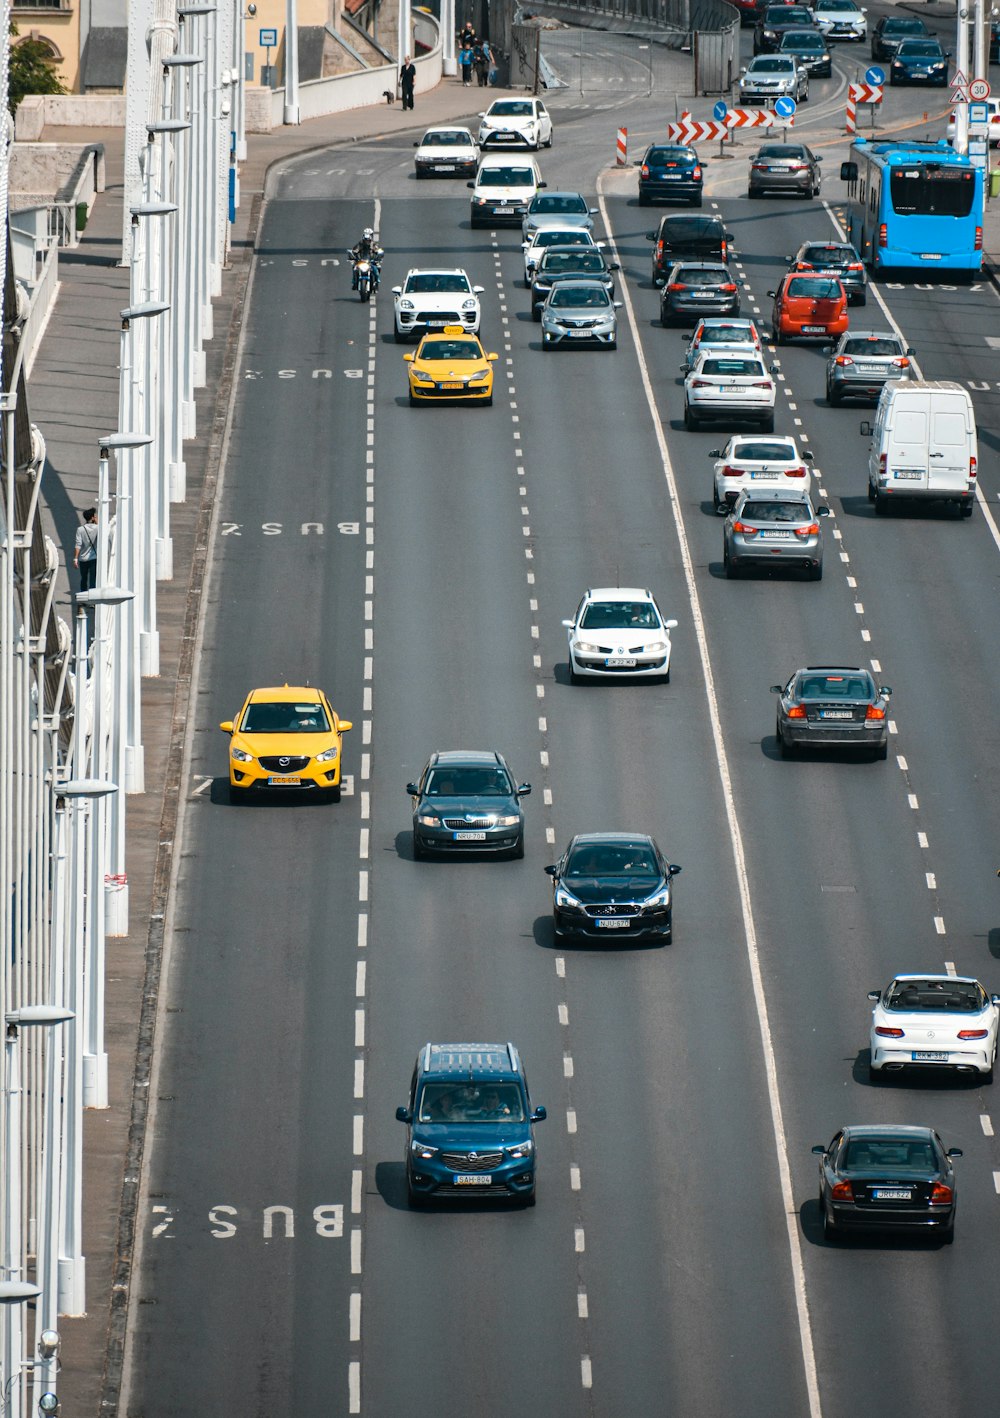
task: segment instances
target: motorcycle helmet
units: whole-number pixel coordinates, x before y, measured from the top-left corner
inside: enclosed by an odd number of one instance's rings
[[[363,238],[368,241],[373,241],[375,236],[374,230],[369,227],[365,227],[363,234]]]

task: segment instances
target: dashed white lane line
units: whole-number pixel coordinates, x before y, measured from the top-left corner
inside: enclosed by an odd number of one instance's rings
[[[350,1249],[351,1257],[351,1274],[361,1274],[362,1240],[362,1233],[359,1227],[352,1228]]]
[[[546,843],[553,846],[555,842],[555,832],[553,827],[546,827]]]
[[[945,972],[950,976],[955,977],[957,973],[955,963],[951,961],[945,961]]]
[[[589,1318],[589,1305],[587,1292],[584,1290],[579,1290],[577,1296],[577,1310],[579,1319],[585,1319]]]
[[[353,1152],[355,1156],[361,1156],[363,1152],[364,1124],[364,1119],[363,1115],[355,1115],[353,1119],[353,1135],[352,1140]]]
[[[569,1019],[568,1006],[564,1003],[559,1003],[557,1012],[560,1025],[566,1027],[569,1025]]]
[[[563,1067],[564,1077],[571,1078],[574,1076],[574,1062],[571,1054],[564,1054],[563,1059]]]
[[[918,797],[914,794],[908,794],[907,800],[909,808],[914,811],[918,810],[919,806]]]
[[[363,1048],[365,1040],[365,1011],[363,1008],[355,1009],[355,1032],[354,1043],[356,1048]]]
[[[996,1193],[1000,1195],[1000,1171],[993,1171],[993,1180]]]
[[[897,763],[900,770],[904,772],[908,771],[907,759],[902,755],[897,755]]]
[[[555,957],[555,970],[558,978],[565,978],[565,959],[562,957]]]
[[[584,1389],[591,1389],[593,1381],[591,1360],[589,1356],[583,1355],[581,1358],[581,1381]]]
[[[583,1253],[585,1250],[585,1233],[583,1227],[576,1227],[574,1230],[574,1246],[576,1253]]]
[[[983,1114],[979,1118],[983,1134],[988,1137],[992,1137],[994,1134],[993,1124],[989,1115]]]
[[[936,877],[934,873],[929,872],[925,874],[926,885],[929,890],[937,890]]]
[[[945,922],[942,916],[936,916],[933,918],[936,932],[940,935],[946,934]]]
[[[355,1291],[351,1293],[349,1313],[349,1333],[351,1342],[360,1342],[361,1312],[361,1294]]]
[[[349,1413],[353,1415],[361,1413],[361,1383],[360,1362],[352,1359],[349,1363]]]
[[[352,1173],[351,1204],[351,1210],[352,1214],[356,1215],[360,1214],[361,1208],[362,1182],[362,1173],[361,1169],[354,1169]]]
[[[918,846],[922,849],[928,849],[928,838],[926,833],[922,832],[917,833]]]
[[[581,1188],[581,1175],[579,1166],[576,1164],[571,1164],[570,1169],[570,1182],[571,1190],[579,1192]]]
[[[575,1109],[569,1108],[566,1111],[567,1133],[573,1136],[577,1131],[577,1118]]]

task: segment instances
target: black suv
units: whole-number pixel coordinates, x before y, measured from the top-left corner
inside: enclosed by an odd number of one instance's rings
[[[538,322],[541,318],[541,309],[553,285],[565,280],[583,277],[600,282],[613,299],[615,291],[615,281],[611,273],[619,269],[619,263],[608,260],[602,252],[594,248],[566,247],[550,247],[543,252],[532,276],[531,291],[532,318]]]
[[[716,216],[677,215],[664,215],[657,230],[646,233],[646,240],[655,243],[652,259],[652,280],[657,286],[662,285],[672,268],[681,260],[726,262],[733,237],[725,228],[721,219]]]
[[[784,32],[792,30],[816,29],[813,13],[806,5],[772,4],[761,15],[754,29],[753,44],[753,55],[775,52],[779,49]]]
[[[545,1107],[531,1107],[525,1070],[514,1044],[509,1043],[427,1043],[418,1055],[411,1080],[408,1105],[396,1108],[396,1118],[408,1125],[405,1161],[409,1205],[415,1209],[433,1198],[512,1199],[529,1206],[534,1204],[536,1163],[533,1124],[546,1119]]]
[[[696,150],[680,145],[653,144],[649,147],[641,160],[635,165],[639,168],[638,201],[640,206],[649,205],[654,199],[671,199],[682,200],[694,207],[702,207],[703,171]]]
[[[490,852],[522,859],[524,852],[524,820],[520,800],[532,791],[529,783],[516,783],[503,757],[495,751],[453,751],[432,753],[418,783],[407,783],[406,790],[413,800],[413,854],[418,860],[433,852]]]

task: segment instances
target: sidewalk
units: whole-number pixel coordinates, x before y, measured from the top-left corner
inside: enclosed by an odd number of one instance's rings
[[[142,685],[146,793],[128,801],[128,863],[131,931],[127,938],[108,940],[106,1021],[110,1107],[86,1114],[84,1128],[84,1231],[87,1266],[87,1315],[59,1320],[62,1339],[60,1395],[67,1413],[105,1418],[116,1413],[134,1234],[142,1219],[135,1217],[162,948],[162,922],[180,794],[181,751],[194,641],[208,548],[207,534],[235,368],[235,352],[268,169],[281,159],[324,147],[412,131],[414,138],[435,123],[459,121],[471,127],[485,98],[456,79],[447,79],[431,93],[418,95],[413,113],[395,104],[346,113],[248,138],[248,158],[240,167],[241,203],[231,234],[231,256],[214,309],[215,340],[207,347],[207,383],[197,396],[197,437],[185,445],[188,500],[171,508],[175,580],[158,584],[161,674]],[[42,484],[44,529],[62,551],[57,593],[58,613],[72,624],[71,554],[79,510],[97,501],[98,438],[117,428],[120,312],[128,302],[129,272],[117,265],[121,250],[124,136],[121,129],[88,132],[85,139],[106,145],[107,190],[98,197],[79,248],[60,253],[60,290],[28,382],[30,415],[46,438],[47,457]],[[48,128],[42,141],[80,142],[80,129]]]

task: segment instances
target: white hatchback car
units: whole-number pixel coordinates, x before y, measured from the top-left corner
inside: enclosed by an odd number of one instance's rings
[[[715,352],[706,349],[689,372],[684,364],[680,368],[685,375],[684,425],[689,430],[697,429],[703,420],[713,419],[753,421],[759,424],[764,432],[773,433],[776,386],[772,375],[779,368],[777,360],[766,368],[761,354],[746,350]]]
[[[481,162],[475,179],[466,184],[472,191],[470,210],[471,227],[476,228],[487,222],[500,222],[520,225],[531,201],[538,191],[547,185],[541,178],[535,161],[532,157],[511,155],[506,156],[488,155]]]
[[[725,515],[742,490],[752,488],[809,487],[809,465],[813,460],[812,452],[800,452],[794,436],[733,435],[723,448],[711,450],[710,456],[716,458],[713,476],[713,504],[717,513]]]
[[[497,99],[481,117],[478,139],[481,148],[494,147],[512,148],[525,147],[534,150],[552,145],[553,132],[551,118],[542,99],[529,97]]]
[[[605,587],[588,590],[583,597],[574,618],[561,622],[568,630],[569,654],[568,664],[570,683],[578,683],[582,678],[625,679],[656,678],[668,683],[670,679],[671,630],[678,625],[675,619],[664,619],[651,592],[645,589],[624,587]]]
[[[395,337],[397,344],[432,331],[439,331],[448,326],[460,326],[467,332],[478,333],[480,329],[481,310],[479,297],[485,287],[473,285],[463,269],[410,269],[402,286],[393,287],[394,303]]]
[[[471,132],[463,127],[442,127],[430,128],[414,146],[416,150],[414,161],[416,179],[438,174],[455,175],[469,177],[474,176],[478,165],[479,151]]]
[[[870,1073],[873,1078],[885,1070],[898,1070],[909,1067],[948,1068],[979,1075],[992,1082],[1000,1017],[1000,994],[989,995],[978,980],[965,976],[898,974],[884,990],[872,990],[867,997],[874,1003],[870,1040]]]
[[[555,227],[544,227],[532,233],[530,237],[522,242],[524,266],[524,282],[526,287],[530,288],[535,270],[543,252],[548,246],[594,248],[598,246],[590,231],[577,228],[562,229]]]

